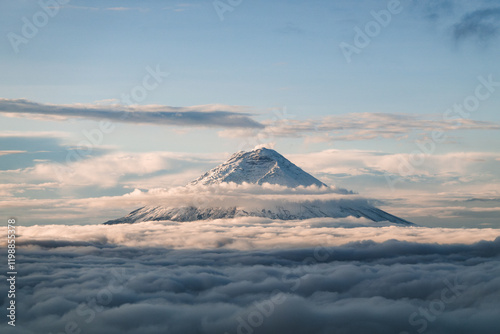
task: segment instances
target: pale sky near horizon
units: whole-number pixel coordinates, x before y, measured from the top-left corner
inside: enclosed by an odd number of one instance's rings
[[[3,208],[15,216],[28,211],[26,223],[96,223],[132,209],[115,203],[112,212],[92,212],[94,203],[109,198],[120,198],[133,191],[179,186],[225,160],[233,152],[266,143],[321,180],[379,200],[385,210],[426,226],[456,226],[500,227],[500,65],[500,0],[473,1],[261,1],[88,1],[26,0],[0,3],[0,194]],[[53,164],[70,165],[75,174],[54,176]],[[387,177],[398,180],[393,190],[388,186]]]

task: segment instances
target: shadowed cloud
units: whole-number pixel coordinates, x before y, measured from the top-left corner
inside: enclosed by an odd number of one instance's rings
[[[461,21],[454,25],[453,30],[453,35],[456,42],[460,42],[469,39],[473,39],[482,44],[488,44],[491,40],[499,35],[500,31],[500,7],[496,7],[494,8],[480,9],[467,14],[462,17]]]
[[[115,122],[121,122],[139,124],[150,124],[180,126],[235,128],[263,128],[264,126],[250,118],[251,114],[239,112],[241,107],[211,105],[186,107],[152,106],[132,106],[128,107],[115,105],[111,106],[91,105],[57,105],[37,103],[24,99],[0,99],[0,112],[12,116],[22,116],[29,117],[29,115],[55,116],[64,118],[71,117],[84,118],[98,120],[109,120]],[[217,107],[224,108],[219,110]]]

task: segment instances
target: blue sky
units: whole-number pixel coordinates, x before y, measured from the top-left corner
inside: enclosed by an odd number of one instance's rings
[[[4,207],[22,198],[28,207],[41,198],[56,200],[64,198],[82,199],[124,195],[135,188],[166,187],[177,185],[224,160],[232,152],[262,144],[269,144],[325,180],[384,200],[388,208],[401,208],[398,201],[438,193],[444,193],[443,203],[421,204],[411,217],[424,221],[429,218],[420,212],[429,205],[437,208],[432,221],[437,223],[448,205],[463,213],[447,213],[448,220],[471,225],[481,216],[490,224],[497,224],[499,191],[500,67],[498,61],[500,46],[500,3],[496,1],[401,1],[399,5],[390,1],[190,1],[73,1],[60,6],[55,1],[45,1],[55,13],[29,38],[23,35],[23,26],[43,17],[43,8],[38,1],[1,2],[0,7],[0,92],[1,160]],[[106,187],[98,176],[83,183],[57,179],[42,171],[50,163],[65,163],[69,153],[87,139],[84,133],[95,133],[100,121],[108,119],[110,113],[161,112],[154,120],[113,121],[113,128],[77,162],[86,176],[93,173],[87,169],[102,158],[100,166],[126,157],[139,160],[154,151],[166,159],[145,170],[129,168]],[[398,161],[411,159],[412,152],[419,149],[417,142],[428,142],[434,130],[443,130],[446,136],[411,174],[403,175],[396,191],[387,196],[384,174],[398,175]],[[357,28],[363,31],[375,22],[372,12],[386,11],[391,4],[399,9],[391,17],[348,62],[339,45],[346,43],[354,45]],[[480,85],[480,91],[487,96],[456,127],[456,122],[442,119],[447,109],[471,100]],[[153,87],[130,107],[122,96],[140,90],[151,71],[164,73],[157,82],[149,76],[147,83]],[[335,156],[335,172],[330,167],[314,168],[322,163],[308,164],[312,155],[327,161]],[[477,198],[490,205],[487,210],[471,209],[464,201]],[[13,46],[12,35],[24,37],[26,42]],[[176,113],[183,113],[184,120],[169,124]],[[395,161],[392,165],[379,159],[375,161],[374,156],[389,157]],[[213,3],[231,8],[220,15]],[[498,84],[490,91],[483,84],[484,80]],[[30,103],[38,103],[29,113],[23,113]],[[65,107],[71,108],[72,115],[59,113]],[[95,117],[89,117],[88,111],[97,109]],[[239,126],[226,125],[236,119]]]

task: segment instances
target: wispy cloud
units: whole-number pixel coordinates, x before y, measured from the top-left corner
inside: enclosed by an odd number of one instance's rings
[[[357,113],[325,117],[318,120],[304,120],[288,119],[256,121],[246,107],[215,104],[184,107],[176,107],[156,105],[134,106],[91,104],[58,105],[38,103],[23,99],[0,99],[0,113],[6,116],[17,117],[34,117],[38,119],[46,117],[53,120],[64,120],[71,117],[101,120],[106,119],[116,122],[178,126],[226,128],[218,134],[223,137],[253,137],[258,134],[261,138],[286,137],[305,137],[308,142],[342,141],[354,141],[381,138],[406,138],[412,134],[422,134],[434,130],[438,130],[446,132],[460,130],[500,130],[500,124],[493,122],[462,119],[458,122],[451,122],[440,119],[436,116],[425,116],[390,113]]]
[[[0,138],[62,138],[67,138],[71,136],[71,134],[66,132],[58,131],[4,131],[0,134]]]
[[[338,116],[328,116],[318,120],[306,120],[284,119],[273,121],[262,121],[266,128],[261,130],[243,129],[233,129],[222,131],[218,135],[225,137],[247,137],[254,136],[258,133],[262,138],[283,137],[306,137],[307,142],[352,141],[367,140],[379,138],[405,138],[412,134],[422,134],[434,130],[438,130],[446,132],[460,130],[500,130],[500,124],[495,122],[479,121],[468,119],[461,119],[459,123],[442,120],[435,116],[423,116],[398,113],[352,113]]]
[[[109,11],[121,12],[128,11],[134,11],[132,10],[138,11],[145,12],[149,10],[148,8],[136,7],[126,7],[122,6],[110,7],[99,7],[83,6],[79,6],[69,4],[61,6],[62,8],[79,10],[100,11],[100,10]]]
[[[23,117],[40,116],[55,116],[65,118],[71,117],[101,120],[106,119],[115,122],[122,122],[140,124],[152,124],[178,126],[236,128],[264,128],[262,124],[250,118],[251,114],[240,112],[243,108],[235,106],[211,105],[186,107],[154,106],[134,106],[128,107],[116,105],[112,106],[94,105],[89,104],[61,105],[36,103],[25,99],[2,99],[0,101],[0,112],[7,116],[19,116]]]
[[[168,10],[176,12],[183,12],[193,8],[197,7],[197,5],[192,3],[178,3],[180,4],[175,4],[175,5],[162,8],[164,10]]]
[[[132,9],[133,8],[125,7],[108,7],[110,8],[105,8],[105,10],[116,11],[127,11]]]
[[[14,154],[24,153],[27,151],[13,150],[0,150],[0,156]]]
[[[487,44],[495,38],[499,36],[500,32],[500,7],[494,7],[490,8],[476,10],[463,16],[460,21],[453,26],[453,34],[455,41],[460,42],[470,38],[482,44]]]
[[[131,11],[136,11],[145,12],[149,11],[149,8],[137,7],[107,7],[109,8],[105,8],[102,10],[118,12]]]
[[[412,1],[410,6],[412,7],[412,13],[430,22],[437,33],[448,39],[452,39],[457,45],[467,41],[472,42],[482,47],[489,45],[500,37],[500,7],[498,7],[498,1],[490,0],[464,1],[440,0],[438,1]]]
[[[411,2],[411,6],[417,9],[422,11],[425,18],[432,21],[436,21],[442,18],[453,14],[456,8],[457,4],[455,1],[449,0],[440,0],[438,1],[425,1]]]

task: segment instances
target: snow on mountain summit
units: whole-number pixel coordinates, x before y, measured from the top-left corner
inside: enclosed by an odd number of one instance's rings
[[[240,151],[234,154],[224,163],[214,168],[190,183],[190,185],[209,185],[233,182],[237,184],[248,183],[261,185],[265,183],[276,184],[292,188],[300,186],[309,186],[314,185],[321,187],[326,185],[301,169],[274,150],[265,148],[259,148],[249,152]]]

